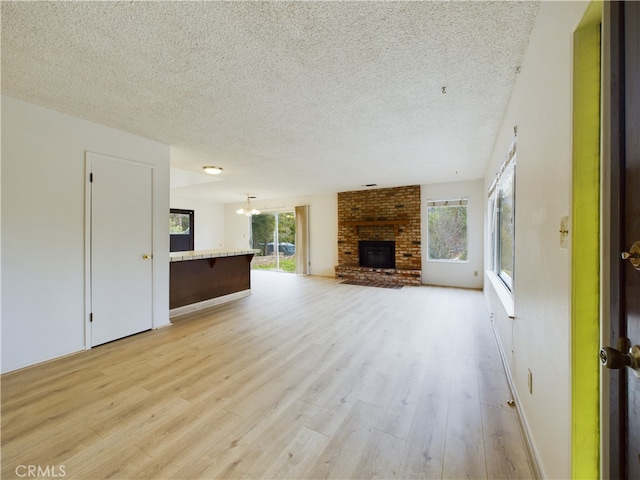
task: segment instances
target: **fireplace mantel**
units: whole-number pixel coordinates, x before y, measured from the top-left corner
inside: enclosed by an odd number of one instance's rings
[[[394,219],[392,220],[370,220],[348,221],[344,221],[340,222],[341,225],[354,227],[354,232],[357,236],[359,226],[377,226],[392,225],[394,229],[395,236],[399,236],[399,225],[406,225],[410,223],[410,219]]]

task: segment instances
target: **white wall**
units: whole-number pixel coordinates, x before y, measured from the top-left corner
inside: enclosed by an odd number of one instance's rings
[[[518,129],[516,184],[514,319],[510,319],[502,313],[494,316],[503,345],[510,344],[513,351],[513,361],[510,371],[524,416],[544,478],[571,478],[570,303],[570,252],[560,245],[560,222],[562,217],[570,215],[571,188],[572,102],[572,34],[589,4],[582,2],[542,2],[536,24],[493,153],[485,183],[488,187],[510,144],[515,124]],[[487,295],[490,311],[500,313],[496,295]],[[528,390],[528,368],[533,374],[533,395]],[[484,288],[493,288],[490,281]]]
[[[2,254],[2,371],[5,372],[85,349],[85,319],[84,315],[85,283],[85,150],[155,164],[155,179],[154,258],[168,258],[167,214],[169,207],[169,147],[156,142],[6,97],[2,97]],[[154,325],[168,324],[168,261],[157,261],[154,265]]]
[[[194,210],[194,222],[195,226],[194,245],[194,250],[202,250],[224,248],[224,204],[211,202],[205,200],[180,197],[170,194],[170,208]]]
[[[421,186],[422,210],[422,225],[426,227],[426,198],[454,198],[469,197],[470,241],[469,262],[460,264],[426,262],[426,230],[422,231],[423,243],[423,283],[473,288],[483,288],[483,209],[485,204],[483,180],[427,185]],[[309,205],[311,271],[312,275],[333,277],[335,273],[334,267],[337,263],[337,194],[330,194],[261,201],[259,198],[252,202],[252,206],[265,211],[274,210],[292,210],[297,205]],[[225,204],[225,248],[249,248],[249,219],[234,212],[244,204]],[[473,272],[479,272],[476,277]]]
[[[252,206],[262,211],[277,210],[284,210],[293,211],[295,206],[308,205],[309,211],[310,275],[334,277],[335,273],[334,268],[337,264],[337,194],[327,194],[325,195],[305,196],[261,201],[259,198],[252,202]],[[243,203],[225,204],[225,248],[249,248],[249,233],[250,221],[247,217],[237,214],[236,210],[241,207]]]
[[[483,180],[471,181],[425,185],[421,185],[422,265],[422,284],[482,289],[483,285],[484,255],[484,231],[483,214],[486,204],[486,198]],[[428,250],[427,237],[428,231],[427,202],[431,200],[444,200],[459,199],[468,197],[468,236],[469,248],[468,252],[469,262],[445,262],[428,260]]]

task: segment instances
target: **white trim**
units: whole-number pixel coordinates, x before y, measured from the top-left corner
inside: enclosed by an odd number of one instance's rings
[[[247,289],[242,291],[210,299],[176,308],[170,310],[169,313],[170,318],[201,310],[249,296],[252,294],[251,289]]]
[[[435,259],[427,258],[427,262],[440,263],[461,264],[467,264],[471,262],[468,259],[466,260],[446,259]]]
[[[441,200],[427,199],[426,225],[426,247],[426,262],[439,262],[457,264],[462,264],[469,263],[469,216],[469,204],[468,197],[463,197],[453,200]],[[446,259],[430,258],[430,233],[429,224],[430,226],[429,218],[430,208],[441,208],[443,207],[449,208],[458,207],[464,207],[467,213],[466,226],[466,238],[467,260],[450,259]]]
[[[461,197],[463,198],[449,199],[427,199],[427,207],[452,206],[450,207],[459,206],[468,206],[469,202],[467,197]]]
[[[491,320],[492,328],[503,366],[508,385],[516,410],[517,418],[521,428],[527,449],[527,453],[534,472],[535,478],[540,479],[547,478],[542,471],[540,460],[532,438],[531,432],[523,410],[521,404],[509,367],[502,343],[492,315]]]
[[[90,157],[89,152],[85,152],[85,238],[84,242],[85,258],[85,282],[84,321],[85,339],[84,348],[87,350],[91,349],[91,335],[90,314],[92,309],[91,298],[91,281],[92,277],[91,272],[91,235],[92,205],[91,201],[92,197],[90,178],[92,167],[92,161]]]
[[[158,188],[155,165],[138,162],[131,162],[137,165],[143,165],[149,167],[151,171],[151,248],[152,252],[151,257],[151,290],[152,288],[151,299],[152,329],[156,329],[159,327],[158,322],[158,316],[156,312],[157,286],[155,279],[156,277],[156,262],[161,256],[157,250],[157,244],[155,231],[156,225],[156,192]]]
[[[508,317],[515,320],[515,310],[514,299],[511,291],[506,286],[496,273],[491,270],[486,270],[485,272],[487,277],[490,281],[492,286],[500,301]]]
[[[517,135],[516,133],[517,127],[514,127],[514,135],[511,143],[506,155],[502,163],[498,169],[492,182],[488,190],[488,197],[491,197],[498,185],[506,171],[512,166],[512,161],[515,166],[516,149],[517,141]]]

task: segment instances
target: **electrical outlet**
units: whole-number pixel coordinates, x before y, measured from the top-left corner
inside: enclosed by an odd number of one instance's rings
[[[474,271],[474,276],[477,277],[478,275],[478,271]]]
[[[533,386],[532,373],[530,369],[528,369],[528,386],[529,392],[532,396],[533,392]]]

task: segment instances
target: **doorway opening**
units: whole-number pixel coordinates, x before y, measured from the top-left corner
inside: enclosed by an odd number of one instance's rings
[[[278,212],[270,212],[253,215],[251,219],[251,232],[252,248],[258,250],[252,261],[252,269],[279,271],[290,273],[296,273],[296,230],[295,215],[293,211],[280,211]]]

